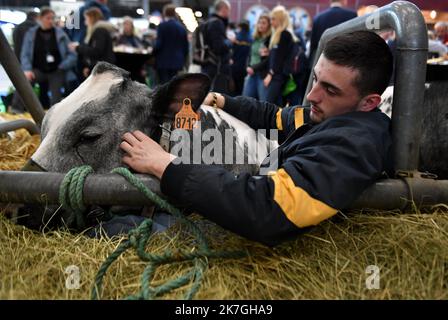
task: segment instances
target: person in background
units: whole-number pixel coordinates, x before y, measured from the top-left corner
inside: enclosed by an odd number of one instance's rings
[[[231,5],[227,0],[217,0],[214,5],[214,12],[208,20],[207,20],[204,34],[205,42],[210,48],[210,50],[216,58],[216,63],[208,63],[201,66],[201,72],[209,76],[212,81],[212,90],[223,93],[230,93],[230,85],[232,81],[231,74],[230,62],[232,42],[228,37],[227,32],[228,20],[230,15]]]
[[[268,50],[271,34],[270,16],[266,14],[262,14],[258,19],[253,36],[253,42],[251,46],[249,65],[246,69],[247,75],[244,85],[243,92],[244,96],[252,97],[262,101],[266,101],[266,88],[264,87],[263,80],[266,76],[269,69]]]
[[[123,45],[128,46],[139,49],[143,49],[145,47],[144,46],[141,40],[135,34],[135,30],[133,20],[130,16],[125,16],[123,22],[123,26],[122,35],[121,33],[117,40],[116,45]]]
[[[186,30],[176,17],[175,6],[170,4],[164,6],[163,12],[164,20],[159,26],[158,25],[156,43],[154,49],[154,53],[156,60],[155,65],[160,84],[166,83],[180,71],[184,66],[186,62],[189,50],[189,44]]]
[[[269,70],[263,81],[264,85],[267,89],[266,97],[266,101],[280,105],[282,104],[282,91],[290,73],[285,72],[287,71],[288,56],[295,42],[299,41],[295,36],[291,29],[289,15],[284,6],[276,6],[271,13],[271,25],[273,29],[273,33],[270,40],[269,49]]]
[[[85,12],[91,8],[98,8],[101,12],[104,20],[109,20],[111,16],[111,12],[107,5],[107,0],[87,0],[83,6],[78,9],[80,10],[75,13],[79,16],[79,25],[73,31],[71,40],[74,42],[83,43],[85,37],[87,33],[87,28],[85,22]]]
[[[27,31],[31,28],[37,25],[38,13],[34,12],[35,11],[31,11],[27,13],[27,17],[25,21],[15,27],[13,31],[13,42],[14,52],[20,63],[21,56],[21,52],[23,40]],[[16,91],[13,96],[11,110],[9,110],[13,113],[22,113],[26,110],[23,102],[19,94]]]
[[[357,12],[344,8],[346,4],[346,0],[330,0],[330,8],[315,16],[313,20],[312,32],[311,37],[311,46],[310,59],[311,63],[313,62],[315,53],[317,50],[320,39],[324,32],[326,30],[339,24],[354,18],[357,17]]]
[[[54,26],[54,21],[55,13],[50,7],[43,7],[40,12],[39,19],[39,25],[28,30],[24,37],[20,60],[26,77],[30,81],[42,84],[47,83],[51,94],[50,101],[50,105],[54,105],[62,99],[62,90],[66,82],[76,79],[76,75],[71,70],[76,64],[77,55],[69,50],[69,44],[70,40],[62,29]]]
[[[235,87],[234,88],[233,95],[241,95],[243,90],[244,83],[244,79],[246,75],[246,69],[252,41],[249,28],[249,22],[243,21],[239,23],[235,38],[233,42],[233,50],[231,70],[234,83]]]
[[[437,39],[433,31],[428,31],[428,54],[431,55],[436,55],[436,57],[440,57],[443,58],[447,56],[448,50],[447,46],[444,45],[441,41]]]
[[[435,24],[434,29],[436,35],[439,41],[440,40],[444,45],[448,45],[448,23],[444,21],[440,21]]]
[[[103,16],[101,10],[94,7],[85,11],[85,21],[87,28],[87,33],[83,43],[71,43],[69,48],[73,51],[76,51],[79,55],[82,67],[82,73],[85,79],[87,78],[91,71],[98,61],[103,61],[111,63],[115,63],[115,57],[113,50],[112,38],[111,33],[115,31],[115,27],[107,21],[103,21]]]

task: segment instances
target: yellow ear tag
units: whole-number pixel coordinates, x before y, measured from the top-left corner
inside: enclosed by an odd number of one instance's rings
[[[191,100],[188,98],[184,98],[182,107],[179,112],[175,115],[174,128],[176,129],[180,129],[191,130],[196,127],[195,126],[199,120],[199,115],[193,110],[191,104]]]

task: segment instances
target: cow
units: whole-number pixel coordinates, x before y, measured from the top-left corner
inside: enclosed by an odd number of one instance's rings
[[[432,173],[441,179],[448,179],[448,168],[447,164],[448,156],[448,82],[441,81],[426,83],[425,87],[423,107],[422,132],[420,142],[419,171]],[[391,117],[392,115],[393,91],[394,87],[390,85],[382,95],[382,102],[379,107],[384,113]]]
[[[165,132],[172,132],[171,123],[188,98],[194,110],[199,114],[200,120],[198,130],[201,135],[214,129],[224,140],[228,131],[235,133],[230,138],[232,142],[221,149],[211,150],[211,157],[199,157],[199,163],[213,163],[210,159],[221,159],[215,163],[222,165],[236,174],[243,172],[255,173],[268,153],[276,148],[277,143],[273,140],[268,139],[266,135],[258,134],[246,124],[223,111],[209,106],[201,105],[210,88],[210,80],[205,74],[187,74],[179,76],[166,84],[151,90],[145,85],[131,80],[128,72],[109,63],[101,62],[96,65],[91,74],[76,90],[63,100],[50,108],[43,119],[41,143],[24,170],[29,169],[65,173],[75,166],[90,165],[96,173],[108,173],[114,168],[122,166],[123,151],[119,148],[124,132],[140,130],[157,141],[162,141]],[[24,207],[20,215],[24,217],[20,223],[37,230],[44,226],[54,228],[67,221],[66,213],[59,209],[57,215],[53,217],[54,208],[35,206]],[[195,159],[191,150],[194,144],[194,131],[177,130],[173,132],[168,142],[172,149],[176,149],[180,159],[194,163]],[[98,221],[98,211],[102,215],[101,208],[91,208],[91,215],[94,221]],[[213,140],[209,137],[200,141],[203,149]],[[232,151],[232,160],[227,162],[225,153]],[[181,134],[173,138],[175,132],[188,133],[189,140]],[[254,144],[258,148],[251,148]]]

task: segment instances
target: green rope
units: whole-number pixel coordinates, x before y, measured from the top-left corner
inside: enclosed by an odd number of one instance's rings
[[[91,299],[100,299],[103,280],[110,266],[125,252],[130,248],[134,248],[139,258],[143,261],[148,263],[143,272],[141,279],[141,288],[138,294],[129,296],[125,299],[154,299],[171,291],[192,283],[190,288],[186,294],[185,299],[193,299],[200,287],[203,276],[208,266],[208,260],[212,258],[220,258],[227,259],[244,257],[248,253],[244,251],[210,250],[207,239],[198,226],[184,216],[180,210],[150,190],[126,168],[116,168],[111,172],[122,175],[126,180],[140,191],[153,203],[174,216],[190,230],[197,240],[199,249],[193,251],[179,250],[167,250],[161,254],[152,254],[144,250],[151,235],[152,225],[152,219],[145,219],[140,225],[129,232],[127,237],[103,263],[96,274],[91,294]],[[60,187],[60,203],[68,210],[72,212],[68,225],[76,221],[76,227],[85,227],[84,216],[85,207],[82,200],[82,191],[85,178],[93,171],[91,167],[83,166],[69,170]],[[154,287],[151,283],[159,266],[188,261],[194,262],[193,268],[176,278],[168,281],[161,285]]]
[[[85,224],[84,213],[86,208],[83,202],[83,189],[85,178],[94,170],[89,166],[82,166],[71,169],[64,178],[61,184],[59,194],[59,201],[65,210],[71,213],[71,214],[66,223],[69,228],[73,226],[79,230],[85,228]]]

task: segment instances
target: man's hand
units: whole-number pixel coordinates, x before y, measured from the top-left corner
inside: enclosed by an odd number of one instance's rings
[[[33,71],[25,71],[24,73],[26,78],[30,81],[33,81],[35,79],[35,75]]]
[[[272,79],[272,76],[269,72],[264,79],[263,82],[263,83],[265,87],[268,87]]]
[[[159,144],[140,131],[135,131],[131,133],[129,132],[123,135],[123,141],[120,145],[121,149],[126,152],[122,160],[124,164],[129,166],[136,171],[142,173],[151,174],[160,179],[169,163],[177,157],[166,152],[165,152]]]
[[[253,75],[254,73],[254,71],[252,67],[248,67],[247,66],[246,71],[248,75]]]

